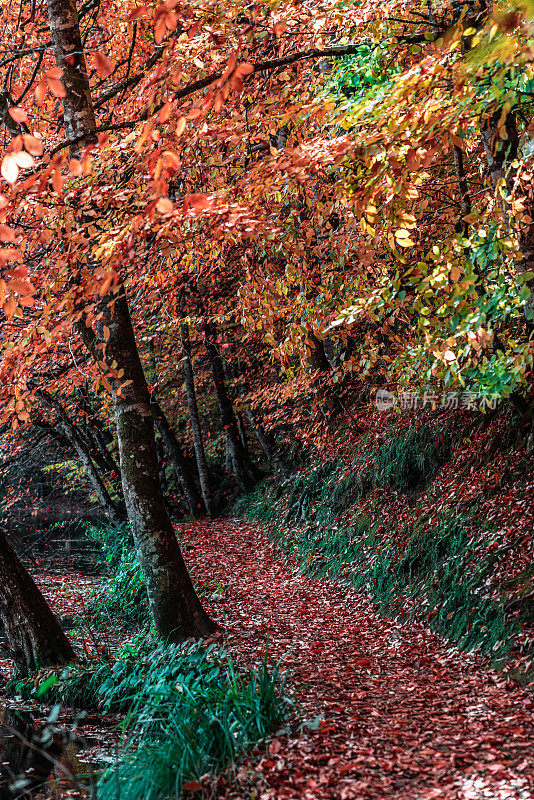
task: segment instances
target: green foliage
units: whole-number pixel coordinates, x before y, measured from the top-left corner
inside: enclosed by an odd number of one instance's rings
[[[424,485],[432,479],[442,464],[446,461],[450,454],[451,442],[447,431],[441,432],[431,425],[417,427],[411,427],[397,436],[390,439],[378,451],[374,457],[375,481],[374,486],[388,486],[396,491],[406,492]]]
[[[226,651],[194,645],[184,647],[159,645],[150,654],[140,658],[138,653],[131,652],[111,666],[106,680],[101,683],[99,691],[104,708],[128,708],[124,725],[127,737],[121,759],[101,778],[98,795],[103,800],[120,797],[124,800],[153,800],[180,796],[184,783],[197,781],[206,774],[216,775],[238,760],[242,754],[277,730],[291,711],[292,703],[284,694],[284,687],[276,669],[269,673],[265,661],[257,670],[237,670]]]
[[[362,43],[357,53],[338,60],[333,69],[329,87],[329,91],[337,100],[356,96],[359,102],[364,98],[370,100],[386,91],[388,86],[395,75],[399,74],[401,70],[391,59],[387,46],[378,43],[372,46]]]
[[[85,524],[85,534],[98,544],[101,554],[101,564],[109,577],[95,595],[89,610],[95,622],[106,622],[112,619],[130,627],[138,627],[147,622],[149,618],[148,599],[145,582],[141,572],[130,529],[127,525],[119,526],[100,526],[92,524]]]
[[[168,645],[145,635],[125,645],[116,660],[97,660],[88,664],[72,664],[61,670],[41,671],[30,679],[18,682],[14,688],[17,694],[60,704],[123,713],[124,741],[118,762],[101,777],[97,796],[102,800],[119,797],[125,800],[176,798],[180,796],[184,783],[198,780],[206,774],[216,775],[236,762],[242,754],[274,733],[293,712],[293,703],[276,668],[269,670],[265,659],[257,669],[246,670],[237,668],[226,650],[200,644]]]
[[[98,709],[99,703],[98,688],[103,677],[107,674],[108,666],[107,662],[100,660],[96,660],[88,664],[74,663],[60,669],[43,669],[28,677],[18,680],[11,681],[8,685],[8,693],[21,697],[26,700],[35,700],[46,703],[86,709]]]

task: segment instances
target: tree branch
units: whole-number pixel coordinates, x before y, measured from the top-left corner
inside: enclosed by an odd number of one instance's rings
[[[290,65],[301,61],[340,57],[357,53],[361,47],[361,43],[356,44],[342,45],[321,49],[315,48],[305,51],[293,53],[277,58],[258,62],[253,65],[253,74]],[[150,115],[158,112],[164,104],[160,103],[152,110],[146,108],[138,118],[117,123],[105,124],[91,131],[96,134],[111,131],[123,130],[135,127],[138,123],[147,119]],[[211,85],[222,77],[223,72],[219,71],[189,84],[174,93],[174,100],[180,100]],[[145,74],[137,74],[114,85],[95,102],[96,109],[126,86],[137,85]],[[63,149],[77,143],[80,139],[64,140],[49,152],[51,157]],[[152,66],[161,54],[154,53],[147,63],[147,67]]]

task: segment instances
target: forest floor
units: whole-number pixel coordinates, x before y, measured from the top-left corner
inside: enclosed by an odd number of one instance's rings
[[[311,581],[286,561],[261,527],[236,519],[183,525],[188,564],[194,567],[195,580],[220,587],[206,604],[211,614],[225,627],[228,646],[239,661],[250,666],[262,660],[268,647],[269,661],[280,661],[291,689],[296,689],[301,718],[311,722],[271,740],[268,748],[252,754],[230,783],[221,782],[218,796],[234,800],[293,798],[313,800],[323,798],[370,800],[534,800],[534,696],[504,676],[485,669],[482,662],[458,650],[418,625],[408,625],[380,617],[366,598],[339,583],[326,580]],[[82,614],[95,579],[67,575],[42,577],[39,581],[57,614]],[[94,735],[100,722],[93,714],[88,721]],[[110,724],[101,719],[103,738]],[[118,643],[123,637],[111,634]]]
[[[249,798],[256,790],[261,798],[330,798],[368,800],[483,800],[531,800],[534,796],[534,697],[503,676],[483,669],[481,664],[418,625],[407,625],[379,617],[368,600],[338,583],[326,580],[312,581],[286,562],[260,527],[235,520],[186,526],[187,560],[195,566],[195,577],[221,583],[221,599],[209,610],[227,629],[229,648],[247,662],[262,659],[268,644],[270,660],[280,659],[293,687],[299,687],[298,700],[306,718],[322,716],[317,730],[304,729],[304,736],[285,735],[270,743],[269,752],[240,770],[241,782],[227,789],[227,798]]]

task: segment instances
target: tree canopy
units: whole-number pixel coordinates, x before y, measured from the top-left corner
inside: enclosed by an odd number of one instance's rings
[[[187,319],[197,331],[211,322],[237,350],[251,351],[267,366],[273,357],[286,378],[305,376],[319,343],[328,339],[335,346],[334,377],[435,387],[437,392],[466,387],[504,398],[524,393],[532,374],[532,133],[532,4],[435,2],[387,2],[377,15],[375,2],[333,3],[183,4],[168,1],[161,4],[87,3],[80,8],[82,40],[95,111],[92,141],[71,139],[61,105],[69,75],[55,65],[44,7],[6,4],[2,12],[5,69],[2,221],[2,420],[13,427],[28,421],[38,384],[62,390],[90,377],[95,389],[123,377],[105,357],[106,324],[97,363],[85,362],[74,323],[83,318],[89,327],[102,319],[100,300],[128,283],[140,346],[157,334],[162,370],[169,369],[180,320]]]

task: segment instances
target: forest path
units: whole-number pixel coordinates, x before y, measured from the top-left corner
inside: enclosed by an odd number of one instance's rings
[[[377,616],[368,601],[349,589],[328,580],[311,581],[285,562],[278,549],[260,527],[236,520],[186,524],[184,534],[189,544],[185,560],[194,567],[196,580],[217,581],[225,587],[220,600],[210,605],[210,612],[227,628],[230,648],[250,662],[262,657],[268,640],[271,659],[284,658],[282,666],[290,672],[292,685],[303,687],[298,698],[310,717],[325,715],[316,731],[306,730],[302,739],[284,735],[270,744],[269,754],[247,765],[263,776],[263,781],[250,775],[228,791],[228,798],[250,798],[259,786],[259,798],[330,798],[368,800],[532,800],[534,796],[534,699],[501,676],[477,669],[474,659],[448,646],[442,639],[415,625],[404,625]]]

